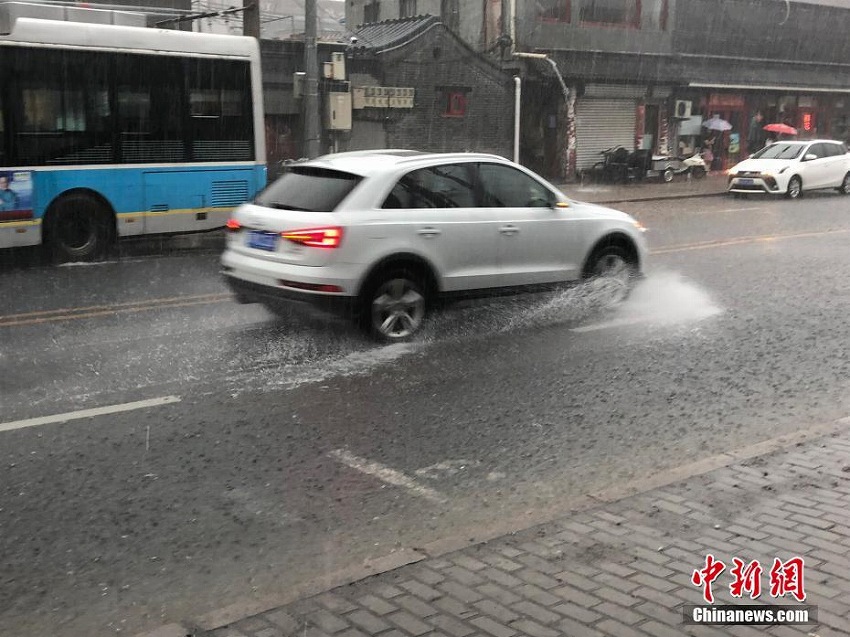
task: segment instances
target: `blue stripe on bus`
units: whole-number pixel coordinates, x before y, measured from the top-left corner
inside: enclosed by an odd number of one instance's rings
[[[96,192],[106,200],[117,214],[182,209],[218,207],[231,208],[250,199],[266,184],[266,167],[262,165],[240,166],[200,166],[89,168],[52,170],[45,168],[32,171],[33,183],[33,218],[41,219],[48,206],[56,197],[69,190],[86,189]]]

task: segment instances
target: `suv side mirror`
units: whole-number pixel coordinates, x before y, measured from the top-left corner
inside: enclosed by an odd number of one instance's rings
[[[804,156],[803,161],[810,161],[815,160],[819,158],[816,154],[812,153],[808,153]]]

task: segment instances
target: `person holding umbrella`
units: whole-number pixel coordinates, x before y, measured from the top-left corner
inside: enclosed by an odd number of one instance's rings
[[[783,123],[772,123],[764,126],[764,130],[770,132],[778,134],[778,139],[782,139],[782,135],[793,136],[797,135],[797,130],[793,127],[787,124]]]
[[[732,126],[729,122],[720,118],[716,113],[712,118],[703,122],[702,126],[708,130],[708,137],[706,141],[706,146],[710,149],[712,158],[710,164],[708,159],[704,158],[707,163],[709,163],[711,170],[719,170],[722,165],[722,159],[719,152],[722,150],[722,145],[716,134],[731,130]]]

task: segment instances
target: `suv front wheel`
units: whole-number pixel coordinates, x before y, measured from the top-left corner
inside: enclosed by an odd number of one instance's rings
[[[602,295],[603,304],[608,306],[615,305],[625,300],[628,296],[634,283],[637,270],[635,264],[627,251],[619,245],[608,245],[597,249],[589,259],[585,272],[585,278],[589,280],[591,287]]]
[[[362,297],[361,318],[362,326],[372,337],[387,343],[404,341],[414,336],[420,329],[425,319],[427,304],[427,295],[425,287],[414,273],[406,270],[394,270],[377,277],[367,293]]]

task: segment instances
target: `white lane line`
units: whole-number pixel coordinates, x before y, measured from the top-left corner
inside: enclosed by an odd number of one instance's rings
[[[742,208],[734,208],[714,210],[714,212],[724,213],[727,212],[731,212],[752,211],[761,210],[761,207],[746,207]]]
[[[180,402],[181,398],[177,396],[166,396],[151,399],[115,405],[101,407],[47,416],[9,422],[0,424],[0,432],[56,423],[63,423],[68,421],[124,412]]]
[[[606,322],[573,328],[569,331],[580,333],[589,332],[618,327],[627,326],[650,322],[653,319],[644,317],[642,318],[630,318],[616,319]]]
[[[447,501],[445,497],[436,491],[420,484],[412,478],[401,472],[372,461],[361,458],[343,449],[332,450],[328,455],[351,468],[372,476],[388,484],[406,489],[413,494],[434,502],[443,503]]]

